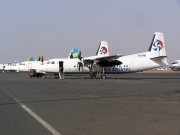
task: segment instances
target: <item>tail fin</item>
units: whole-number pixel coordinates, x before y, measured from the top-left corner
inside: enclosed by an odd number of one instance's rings
[[[96,54],[96,56],[109,56],[109,54],[108,43],[105,41],[101,41],[97,51]]]
[[[73,48],[70,53],[68,57],[68,58],[73,59],[78,58],[78,53],[79,53],[77,48]]]
[[[43,56],[41,54],[38,59],[38,61],[44,62],[43,61]]]
[[[165,46],[163,33],[159,32],[155,32],[157,33],[154,33],[154,35],[148,51],[150,51],[150,58],[153,59],[157,58],[160,59],[158,58],[162,59],[168,56],[166,56]]]
[[[17,63],[17,61],[15,61],[14,60],[13,65],[16,65]]]
[[[26,61],[34,61],[34,59],[35,58],[31,57]]]

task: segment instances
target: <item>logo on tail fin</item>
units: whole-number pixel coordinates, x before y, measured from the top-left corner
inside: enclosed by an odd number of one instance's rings
[[[73,48],[70,55],[70,58],[78,58],[78,49],[77,48]]]
[[[100,50],[100,54],[106,54],[108,50],[107,49],[106,47],[102,47]]]
[[[153,44],[152,46],[154,51],[160,51],[163,47],[163,42],[160,40],[156,40]]]
[[[34,61],[33,57],[31,57],[26,61]]]
[[[43,62],[43,56],[41,54],[38,59],[39,61]]]

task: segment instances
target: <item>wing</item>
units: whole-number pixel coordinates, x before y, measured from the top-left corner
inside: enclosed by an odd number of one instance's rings
[[[107,66],[113,66],[122,64],[123,63],[117,60],[116,59],[124,55],[118,54],[115,55],[100,57],[88,58],[84,58],[84,60],[83,61],[85,66],[91,64],[96,64],[94,63],[95,61],[97,65],[104,67]]]
[[[97,61],[102,61],[106,60],[107,61],[111,61],[120,57],[124,55],[118,54],[115,55],[108,56],[100,57],[96,58]]]

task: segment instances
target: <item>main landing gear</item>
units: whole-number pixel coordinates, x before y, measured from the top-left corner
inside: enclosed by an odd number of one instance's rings
[[[102,69],[102,73],[100,70],[98,66],[96,66],[97,70],[96,75],[94,71],[93,73],[93,64],[90,65],[86,67],[90,68],[89,69],[90,73],[88,74],[90,74],[90,78],[93,79],[99,79],[97,78],[103,79],[107,79],[106,75],[104,73],[104,68]],[[95,65],[94,66],[95,68]]]

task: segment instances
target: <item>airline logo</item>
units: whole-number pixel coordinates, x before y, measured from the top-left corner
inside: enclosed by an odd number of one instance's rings
[[[153,44],[152,48],[153,46],[153,50],[158,51],[160,51],[163,47],[163,42],[160,40],[156,40]]]
[[[106,47],[102,47],[100,50],[100,54],[106,54],[108,51]]]
[[[71,52],[70,58],[78,58],[78,49],[77,48],[73,48]]]

